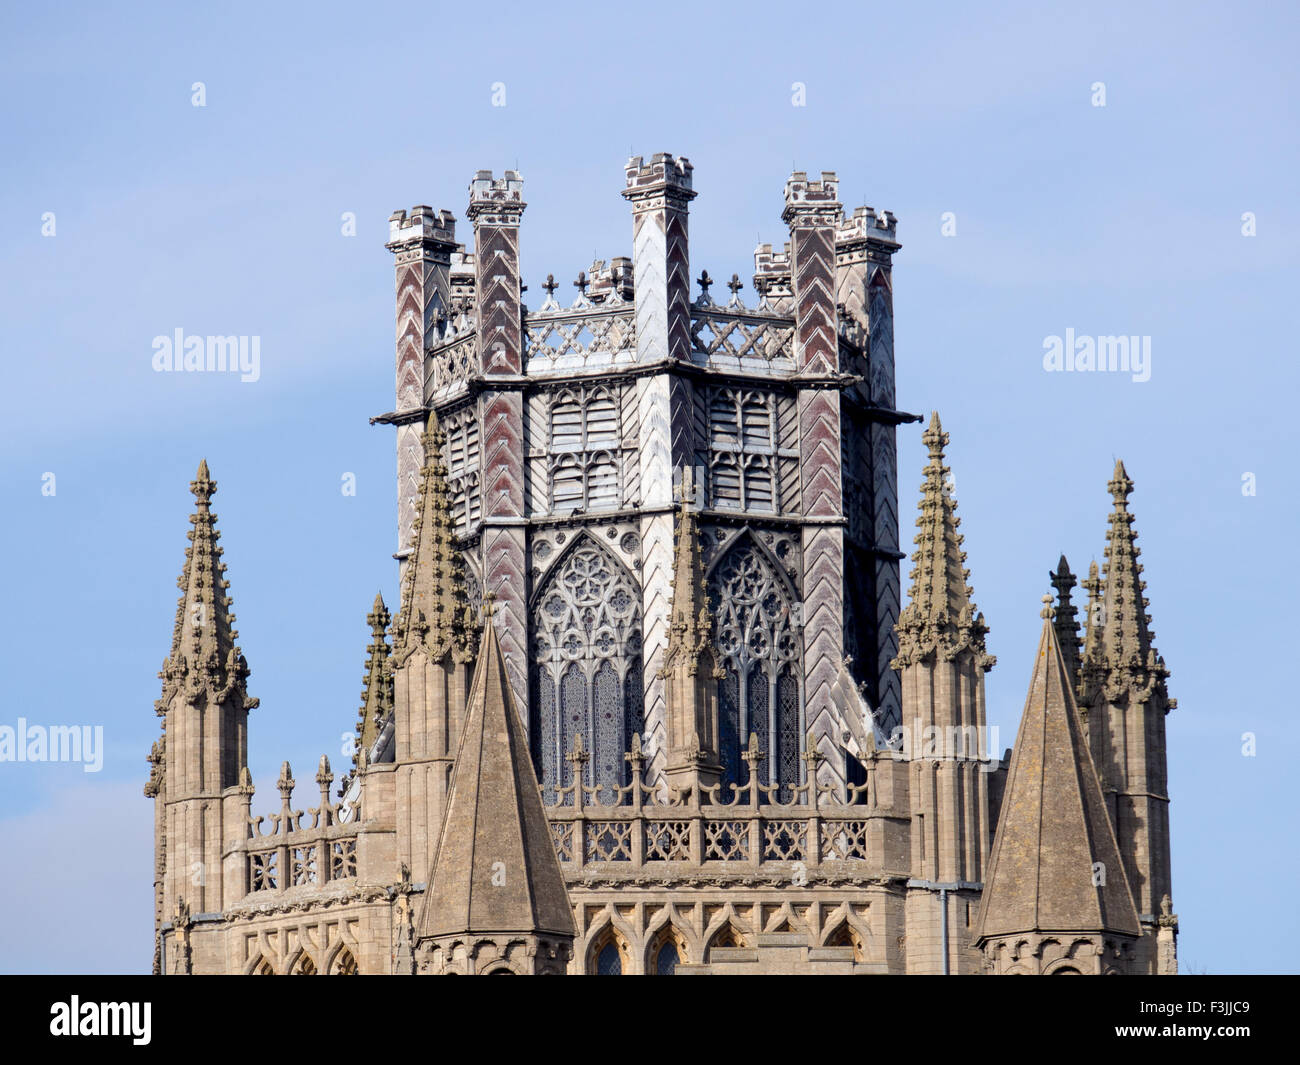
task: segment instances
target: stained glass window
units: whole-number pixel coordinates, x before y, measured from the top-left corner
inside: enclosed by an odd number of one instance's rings
[[[618,949],[615,943],[611,941],[602,948],[597,957],[596,968],[596,975],[622,975],[622,964]]]
[[[656,975],[674,975],[680,960],[676,945],[669,939],[660,949],[656,958],[655,971]]]

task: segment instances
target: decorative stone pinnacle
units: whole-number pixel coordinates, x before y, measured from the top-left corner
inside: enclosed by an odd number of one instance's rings
[[[732,292],[733,298],[737,298],[740,291],[744,286],[740,280],[738,274],[733,273],[731,280],[727,284],[728,289]]]
[[[559,286],[555,281],[553,274],[548,273],[546,280],[542,287],[548,293],[548,298],[553,296],[554,293]]]
[[[1117,460],[1112,478],[1108,484],[1116,509],[1122,510],[1127,508],[1127,497],[1133,492],[1134,482],[1128,477],[1122,460]]]
[[[703,270],[700,277],[696,280],[701,289],[703,297],[707,297],[709,288],[713,282],[707,271]]]
[[[481,610],[484,619],[489,621],[495,616],[495,602],[497,598],[495,591],[488,590],[483,596]]]
[[[576,279],[573,283],[574,287],[578,288],[582,296],[586,297],[586,290],[589,284],[585,271],[580,271]]]
[[[329,760],[327,755],[322,755],[320,761],[316,777],[316,781],[323,791],[327,792],[334,779]]]
[[[1049,594],[1044,594],[1041,599],[1044,608],[1040,611],[1040,617],[1049,620],[1055,617],[1056,612],[1053,608],[1053,597]]]
[[[295,785],[289,761],[285,760],[282,764],[280,775],[277,781],[277,787],[280,792],[285,803],[289,802]]]
[[[574,766],[574,776],[576,780],[581,781],[583,771],[582,767],[591,759],[585,747],[582,735],[579,731],[574,736],[573,750],[565,758]]]

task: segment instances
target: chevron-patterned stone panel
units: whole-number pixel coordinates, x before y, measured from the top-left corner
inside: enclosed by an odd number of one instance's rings
[[[882,268],[876,270],[872,278],[870,293],[870,310],[871,330],[869,344],[870,385],[872,401],[879,407],[893,408],[895,401],[895,371],[892,298],[890,272]]]
[[[795,346],[796,362],[801,372],[827,374],[838,371],[838,339],[836,330],[834,232],[830,226],[813,228],[794,228],[791,233],[795,296]]]
[[[843,762],[839,752],[839,738],[844,727],[833,691],[843,661],[843,552],[842,531],[837,527],[804,527],[802,539],[803,556],[805,711],[806,725],[824,759],[819,766],[817,782],[843,788],[845,779]]]
[[[523,519],[524,513],[522,395],[517,392],[503,393],[484,393],[483,402],[482,445],[483,451],[483,507],[485,517]]]
[[[478,288],[476,304],[479,310],[480,362],[485,374],[517,374],[522,372],[523,359],[522,324],[520,310],[518,228],[510,226],[478,225],[476,229],[477,245]]]
[[[483,551],[486,574],[484,588],[496,594],[495,624],[510,680],[520,707],[527,721],[530,714],[527,665],[528,655],[527,587],[525,530],[521,527],[486,526],[483,537]]]
[[[800,433],[799,447],[803,508],[806,515],[816,517],[839,517],[842,512],[840,413],[838,391],[825,390],[802,390],[798,397]]]
[[[640,441],[640,397],[637,385],[633,382],[626,382],[620,386],[620,431],[624,457],[623,472],[623,505],[630,508],[641,504],[641,462],[639,453]]]

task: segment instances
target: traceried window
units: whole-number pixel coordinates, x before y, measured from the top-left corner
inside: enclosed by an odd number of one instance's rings
[[[609,388],[599,387],[586,390],[566,389],[555,394],[551,400],[549,456],[552,513],[564,513],[618,509],[619,502],[620,428],[617,394]]]
[[[775,398],[772,393],[732,388],[712,388],[708,394],[709,436],[709,471],[712,505],[716,508],[774,512],[776,508],[776,471],[778,434]]]
[[[444,426],[446,437],[446,466],[451,508],[457,533],[465,534],[481,521],[482,506],[481,499],[480,434],[478,422],[472,411],[467,410],[462,415],[450,417]]]
[[[597,787],[596,800],[612,804],[616,798],[614,789],[628,784],[629,766],[624,758],[633,734],[643,731],[642,647],[640,589],[626,568],[590,536],[583,534],[557,563],[539,590],[533,609],[533,713],[531,717],[533,756],[547,804],[561,801],[557,789],[572,785],[573,764],[568,757],[575,749],[578,734],[588,755],[584,784]]]
[[[800,778],[800,638],[796,627],[791,593],[766,553],[748,533],[743,533],[718,562],[710,576],[710,600],[714,605],[716,652],[725,675],[719,682],[719,737],[724,783],[747,784],[749,771],[740,757],[753,733],[764,759],[758,766],[759,783],[781,785],[779,801],[789,801]]]

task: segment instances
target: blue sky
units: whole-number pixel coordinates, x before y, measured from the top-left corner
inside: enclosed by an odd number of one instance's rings
[[[748,279],[757,241],[782,241],[782,186],[791,169],[838,171],[844,203],[891,209],[900,219],[895,275],[899,406],[944,418],[976,598],[990,625],[989,717],[1011,744],[1028,684],[1048,570],[1064,550],[1077,572],[1102,555],[1114,458],[1129,470],[1155,631],[1179,705],[1168,721],[1175,891],[1184,969],[1213,972],[1294,970],[1296,847],[1293,778],[1300,742],[1290,670],[1298,576],[1291,561],[1297,516],[1294,308],[1297,276],[1297,10],[1289,5],[1089,4],[1067,12],[1034,5],[782,5],[591,8],[313,5],[8,7],[0,18],[0,293],[8,354],[0,397],[0,666],[6,681],[0,721],[103,724],[105,767],[0,764],[0,836],[10,860],[0,887],[0,971],[147,971],[151,947],[152,809],[142,794],[160,666],[169,645],[196,463],[208,458],[252,695],[250,758],[261,808],[275,807],[273,780],[284,757],[304,780],[354,723],[374,591],[396,601],[393,431],[366,422],[392,406],[393,294],[386,217],[422,202],[463,214],[473,171],[518,167],[527,183],[521,259],[534,306],[548,271],[565,285],[594,258],[630,254],[631,214],[620,193],[626,156],[667,150],[693,160],[692,271]],[[261,336],[261,380],[152,372],[152,338],[174,332]],[[1151,336],[1151,378],[1043,372],[1043,341],[1065,333]],[[900,430],[901,510],[909,526],[924,458],[918,425]],[[192,83],[205,83],[206,107],[191,106]],[[341,235],[342,213],[355,212],[356,236]],[[356,497],[340,493],[343,474],[356,474]],[[806,106],[792,106],[793,83],[806,85]]]

